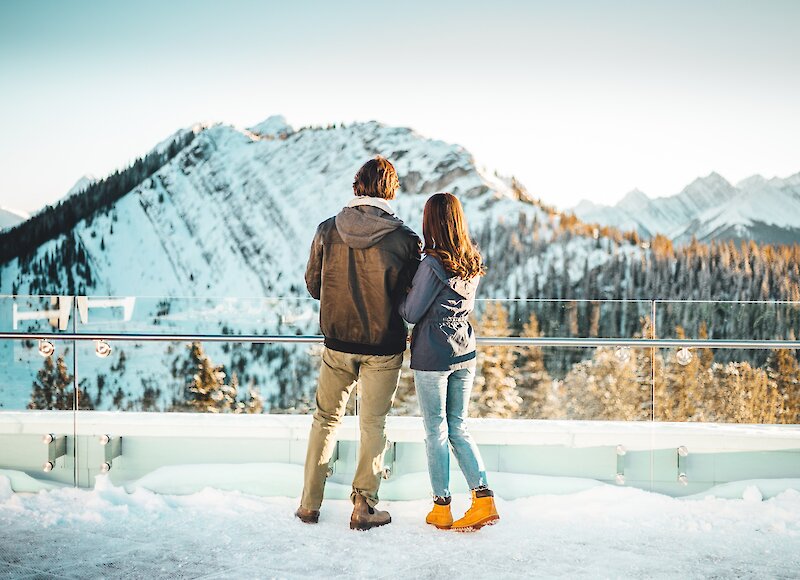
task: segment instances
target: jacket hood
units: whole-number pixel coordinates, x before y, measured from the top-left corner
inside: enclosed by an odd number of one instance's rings
[[[480,277],[476,276],[469,280],[464,280],[455,276],[449,276],[441,262],[438,259],[431,256],[426,256],[422,263],[428,263],[432,270],[437,276],[444,283],[460,296],[466,299],[473,297],[476,293]]]
[[[370,247],[378,243],[381,239],[401,226],[403,221],[377,208],[366,206],[356,207],[344,207],[335,218],[335,226],[343,241],[350,247],[356,249],[362,249]]]

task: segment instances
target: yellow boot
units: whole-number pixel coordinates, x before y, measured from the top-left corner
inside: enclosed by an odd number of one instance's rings
[[[435,502],[432,509],[426,517],[426,523],[434,526],[440,529],[450,529],[453,523],[450,502],[448,497],[446,506]]]
[[[472,490],[472,505],[463,517],[453,523],[451,529],[459,531],[474,531],[486,525],[493,525],[499,518],[499,516],[494,503],[493,494],[490,490]]]

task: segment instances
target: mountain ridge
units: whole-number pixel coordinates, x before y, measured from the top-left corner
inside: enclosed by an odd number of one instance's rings
[[[222,124],[204,125],[200,131],[195,127],[187,145],[147,176],[144,170],[128,191],[121,191],[101,209],[92,208],[93,185],[51,209],[51,214],[71,213],[72,207],[83,208],[75,228],[57,228],[33,238],[24,249],[14,231],[2,238],[6,247],[17,244],[16,256],[6,255],[0,289],[38,293],[56,289],[24,271],[29,263],[46,262],[56,246],[67,242],[84,253],[92,271],[89,276],[74,271],[54,284],[108,294],[223,295],[303,295],[302,265],[316,225],[339,210],[350,198],[353,175],[366,160],[380,153],[393,161],[401,178],[401,192],[393,202],[399,215],[416,230],[420,231],[422,207],[428,195],[447,189],[461,198],[475,232],[492,227],[513,215],[542,225],[545,240],[561,218],[531,199],[524,187],[512,178],[497,177],[479,168],[471,154],[464,147],[421,136],[408,127],[390,127],[374,121],[337,126],[293,129],[280,117],[272,117],[247,129]],[[175,138],[158,144],[152,153],[161,164],[164,143],[178,142],[187,132],[178,131]],[[589,237],[583,238],[587,250],[595,242]],[[220,272],[209,273],[211,264]]]
[[[760,175],[753,175],[733,185],[718,173],[713,172],[704,177],[698,177],[675,195],[651,198],[636,188],[613,206],[596,204],[588,200],[583,200],[571,209],[577,217],[585,221],[635,231],[646,238],[659,234],[665,235],[675,242],[685,243],[695,239],[700,241],[753,240],[758,242],[783,244],[800,241],[800,172],[784,178],[775,177],[768,179]]]
[[[30,215],[22,211],[0,206],[0,231],[13,227],[29,219]]]

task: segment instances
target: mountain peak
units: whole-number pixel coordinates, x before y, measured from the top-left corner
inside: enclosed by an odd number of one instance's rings
[[[682,190],[678,197],[684,200],[688,204],[697,208],[706,208],[720,203],[736,195],[738,191],[732,184],[716,172],[712,172],[708,176],[697,178]]]
[[[760,174],[755,174],[740,181],[735,185],[739,189],[746,189],[761,188],[768,183],[768,180]]]
[[[79,178],[63,197],[62,199],[65,199],[81,192],[85,190],[89,186],[97,181],[97,178],[93,175],[89,174],[85,174]]]
[[[0,206],[0,230],[13,227],[26,220],[31,216],[25,212]]]
[[[263,121],[248,128],[247,130],[262,137],[280,137],[292,134],[295,130],[288,123],[283,115],[272,115]]]
[[[651,201],[649,197],[643,192],[637,188],[635,188],[627,193],[617,205],[619,207],[629,210],[635,211],[647,207]]]
[[[800,171],[783,179],[782,181],[784,186],[793,187],[800,187]]]
[[[716,172],[710,172],[707,176],[696,179],[695,181],[704,183],[708,185],[715,185],[719,187],[728,188],[732,188],[732,184],[720,174]]]
[[[581,199],[576,206],[573,207],[571,211],[577,215],[579,215],[600,209],[603,207],[587,199]]]

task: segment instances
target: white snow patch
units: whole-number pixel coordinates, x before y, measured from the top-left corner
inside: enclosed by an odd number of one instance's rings
[[[205,488],[213,488],[218,490],[237,491],[254,495],[298,496],[302,490],[303,466],[298,465],[271,463],[257,463],[259,464],[219,465],[202,464],[162,467],[125,486],[127,490],[145,489],[156,493],[182,495],[193,493]],[[327,481],[326,492],[340,498],[350,497],[350,487]],[[104,486],[109,481],[104,479]]]
[[[746,487],[742,495],[742,499],[749,502],[759,502],[763,500],[763,497],[757,486],[752,485],[747,487]]]
[[[702,499],[708,497],[731,499],[744,499],[752,501],[760,501],[775,497],[789,490],[800,493],[800,478],[779,478],[777,479],[761,479],[736,481],[718,485],[700,493],[685,497],[685,499]]]
[[[272,115],[265,120],[247,129],[250,132],[263,137],[272,137],[287,136],[294,132],[292,126],[288,124],[285,117],[281,115]]]
[[[631,489],[602,486],[567,495],[546,495],[510,501],[496,500],[501,519],[497,524],[470,535],[437,530],[424,523],[430,500],[382,502],[380,507],[391,511],[391,525],[364,533],[349,530],[350,501],[325,500],[318,525],[304,525],[292,516],[298,498],[260,498],[239,493],[209,489],[187,496],[161,496],[140,488],[130,494],[101,477],[95,490],[62,489],[36,494],[16,494],[0,502],[0,568],[11,577],[25,576],[191,578],[210,576],[229,578],[254,577],[522,578],[531,576],[579,578],[598,577],[652,578],[683,577],[794,577],[800,566],[800,493],[790,490],[764,502],[707,498],[701,501],[685,501]],[[458,518],[468,506],[467,495],[454,495],[453,512]]]
[[[0,502],[3,502],[11,498],[12,494],[14,493],[11,486],[11,481],[7,476],[0,475]]]
[[[18,492],[38,492],[44,490],[49,490],[56,489],[63,486],[60,484],[52,483],[36,479],[21,471],[6,469],[0,469],[0,482],[7,482],[12,490]],[[2,487],[3,483],[0,483],[0,487]],[[3,492],[0,492],[1,497]]]

